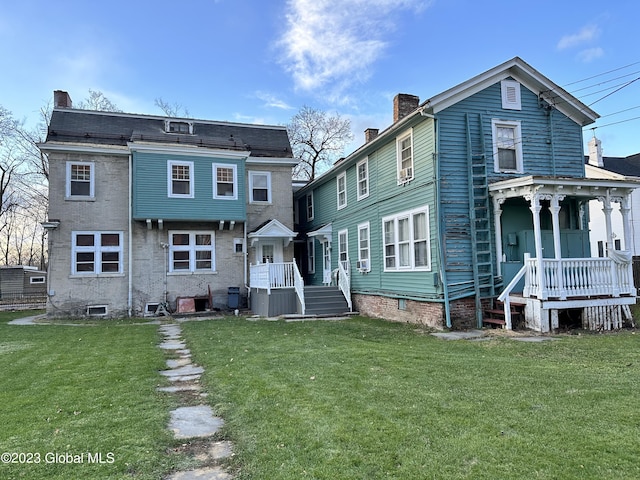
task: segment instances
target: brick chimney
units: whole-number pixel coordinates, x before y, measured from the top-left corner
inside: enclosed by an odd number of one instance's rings
[[[72,101],[69,95],[66,91],[58,90],[54,90],[54,108],[72,108]]]
[[[397,94],[394,99],[393,106],[393,118],[395,123],[402,119],[413,111],[418,107],[419,103],[419,97],[414,95],[406,94]]]
[[[602,152],[601,141],[594,136],[588,143],[588,151],[589,157],[588,164],[599,167],[604,169],[604,165]]]
[[[368,143],[377,137],[380,129],[368,128],[364,131],[365,135],[365,143]]]

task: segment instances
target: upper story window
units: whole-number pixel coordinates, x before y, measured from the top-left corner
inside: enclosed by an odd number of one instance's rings
[[[520,83],[516,81],[512,80],[501,80],[501,85],[502,109],[521,110],[521,94]]]
[[[314,218],[314,207],[313,192],[310,192],[310,193],[306,195],[306,204],[307,216],[307,220],[313,220]]]
[[[414,169],[413,154],[412,131],[396,139],[397,162],[398,176],[398,183],[404,183],[410,181],[413,177]]]
[[[357,269],[362,272],[369,272],[371,268],[370,265],[370,233],[369,222],[358,225],[358,261],[356,265]]]
[[[72,232],[72,274],[117,274],[122,273],[122,265],[123,251],[122,232]]]
[[[165,120],[165,130],[167,133],[188,134],[193,134],[193,122],[180,121],[172,120]]]
[[[94,187],[95,183],[95,165],[91,162],[66,162],[66,198],[71,199],[93,199],[95,195]]]
[[[384,271],[431,270],[431,264],[429,240],[428,205],[420,208],[383,218]]]
[[[337,188],[337,208],[340,209],[346,207],[347,203],[346,177],[346,172],[344,172],[338,176],[336,180]]]
[[[492,124],[494,163],[494,168],[496,172],[507,173],[523,173],[523,167],[521,128],[519,121],[504,121],[493,118]]]
[[[307,273],[315,273],[315,239],[311,238],[307,240]]]
[[[228,164],[213,164],[214,190],[213,198],[219,199],[232,200],[237,199],[237,174],[236,165]]]
[[[250,202],[255,203],[261,202],[266,203],[271,203],[271,176],[270,172],[261,172],[249,171],[249,178]]]
[[[368,158],[358,162],[356,169],[357,171],[357,199],[360,200],[365,198],[369,196],[369,179],[368,162]]]
[[[194,187],[193,174],[194,166],[193,162],[177,161],[168,161],[168,197],[189,198],[193,198],[194,194]]]
[[[204,231],[169,231],[169,272],[211,272],[215,270],[215,251],[214,232]]]

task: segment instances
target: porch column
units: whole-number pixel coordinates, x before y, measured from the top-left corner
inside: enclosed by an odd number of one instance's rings
[[[536,193],[531,193],[524,196],[530,203],[530,209],[532,212],[533,220],[536,262],[537,266],[536,271],[538,290],[536,293],[539,299],[547,299],[547,294],[545,282],[542,245],[540,221],[540,213],[541,209],[540,200],[540,194]]]
[[[559,213],[561,208],[560,203],[565,197],[565,195],[554,194],[551,198],[550,205],[550,209],[552,217],[552,225],[554,245],[554,257],[556,261],[556,286],[558,295],[562,300],[566,299],[566,292],[564,286],[564,269],[562,263],[562,257],[560,236]]]
[[[611,293],[614,297],[618,297],[620,295],[619,282],[615,262],[611,258],[611,253],[614,248],[612,227],[611,218],[612,209],[611,200],[611,192],[607,188],[605,197],[600,197],[597,199],[603,203],[603,211],[605,215],[606,239],[607,256],[609,259],[611,266],[610,268],[611,272],[612,285],[610,285],[611,289]]]
[[[623,234],[625,250],[632,252],[632,243],[630,227],[630,213],[631,209],[630,202],[630,193],[626,193],[621,199],[620,204],[620,209],[623,222]]]
[[[501,217],[502,211],[501,205],[505,202],[505,198],[499,198],[493,197],[494,215],[495,234],[496,252],[496,261],[497,275],[501,277],[501,266],[503,254],[502,243]]]

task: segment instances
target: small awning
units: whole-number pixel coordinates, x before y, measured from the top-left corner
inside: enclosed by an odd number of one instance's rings
[[[327,242],[331,243],[332,239],[332,224],[330,223],[324,225],[316,230],[307,233],[308,238],[317,238],[321,242]]]
[[[282,240],[285,247],[290,243],[297,234],[288,228],[276,219],[274,219],[265,223],[252,232],[247,235],[253,247],[259,240],[271,240],[278,239]]]

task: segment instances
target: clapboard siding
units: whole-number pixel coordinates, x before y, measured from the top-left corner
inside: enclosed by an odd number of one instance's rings
[[[133,161],[133,215],[135,219],[192,220],[212,221],[223,220],[234,220],[243,221],[246,217],[245,180],[245,167],[243,161],[205,157],[134,152]],[[194,162],[194,198],[168,198],[167,163],[171,160]],[[236,200],[225,200],[213,199],[213,174],[212,167],[214,163],[236,165],[238,194]]]

